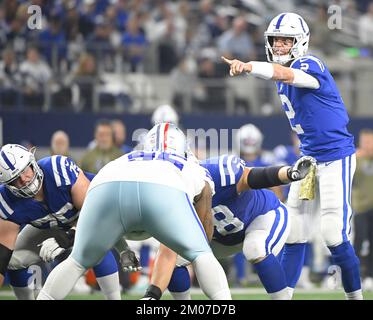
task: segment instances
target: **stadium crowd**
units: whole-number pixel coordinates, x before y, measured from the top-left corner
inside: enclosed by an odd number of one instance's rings
[[[130,83],[120,82],[112,77],[106,78],[104,74],[114,75],[147,74],[170,75],[172,103],[180,110],[188,110],[185,106],[191,106],[196,110],[223,110],[226,106],[226,67],[220,59],[220,55],[246,60],[265,60],[263,31],[273,14],[280,11],[296,9],[309,23],[312,35],[311,50],[321,57],[336,56],[371,56],[372,42],[370,35],[373,28],[373,4],[369,1],[340,0],[328,1],[308,0],[266,1],[214,1],[208,0],[182,1],[160,0],[155,1],[141,0],[65,0],[47,1],[4,0],[0,6],[0,82],[1,86],[0,99],[1,110],[30,110],[97,111],[101,108],[116,106],[118,111],[133,111],[135,97]],[[39,5],[42,13],[42,29],[29,29],[28,22],[30,15],[27,11],[30,5]],[[234,100],[236,107],[249,112],[253,108],[248,101],[238,97]],[[141,104],[136,112],[143,112]],[[261,93],[265,99],[268,90]],[[338,25],[343,22],[343,28]]]

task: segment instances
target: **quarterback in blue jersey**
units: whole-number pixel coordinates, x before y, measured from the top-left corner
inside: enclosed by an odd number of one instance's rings
[[[28,267],[41,261],[50,262],[63,253],[73,245],[74,229],[90,182],[80,168],[69,158],[57,155],[44,158],[36,162],[34,153],[17,144],[9,144],[2,147],[0,153],[0,219],[0,284],[3,284],[3,275],[8,267],[11,283],[18,298],[23,299],[34,299],[33,292],[28,287],[28,278],[25,274]],[[116,261],[110,251],[101,262],[94,268],[98,282],[107,299],[121,299],[118,273]]]
[[[287,286],[285,274],[276,256],[280,251],[285,243],[289,232],[289,226],[287,208],[281,203],[273,192],[264,188],[272,187],[304,178],[308,172],[310,167],[315,160],[310,157],[303,157],[293,167],[287,166],[248,168],[243,160],[233,155],[224,155],[217,158],[212,158],[201,162],[202,166],[209,171],[215,186],[215,193],[212,199],[212,210],[214,230],[211,247],[215,256],[219,258],[230,256],[239,252],[243,252],[247,260],[252,263],[264,287],[272,299],[279,299],[283,300],[292,298]],[[175,269],[168,288],[176,299],[186,299],[190,298],[188,290],[190,286],[188,273],[185,267]],[[162,246],[159,251],[164,255],[168,250],[168,259],[156,260],[154,273],[152,279],[152,286],[158,287],[162,293],[165,289],[166,274],[170,274],[169,269],[172,264],[172,252],[167,248]],[[147,291],[146,296],[158,299],[161,297],[153,296],[151,288]],[[298,172],[297,176],[293,176],[293,172]]]
[[[306,206],[304,200],[299,200],[298,193],[301,184],[292,184],[289,195],[288,206],[292,222],[288,243],[284,248],[283,263],[288,279],[290,287],[295,287],[303,264],[305,244],[309,237],[305,222],[306,210],[320,213],[321,228],[320,232],[331,253],[333,262],[341,268],[342,280],[347,299],[362,299],[359,265],[359,261],[350,242],[351,220],[352,215],[351,202],[351,186],[356,164],[354,139],[347,129],[349,118],[343,101],[333,78],[325,64],[318,58],[307,53],[310,34],[308,26],[302,17],[294,13],[281,13],[271,21],[265,33],[265,44],[268,62],[251,61],[246,63],[238,60],[223,59],[230,67],[230,75],[234,76],[244,72],[259,78],[276,81],[277,89],[284,110],[289,120],[292,129],[297,133],[301,143],[300,149],[302,154],[312,156],[317,160],[316,179],[316,198]]]

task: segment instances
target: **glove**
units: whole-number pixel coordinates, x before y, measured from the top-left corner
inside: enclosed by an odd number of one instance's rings
[[[316,166],[316,160],[312,157],[308,156],[304,156],[296,161],[296,162],[293,166],[288,169],[287,174],[288,177],[291,182],[301,180],[306,177],[310,170],[311,166]]]
[[[55,238],[48,238],[40,244],[41,248],[39,254],[39,255],[43,261],[47,262],[51,262],[52,261],[66,250],[66,249],[60,247]]]
[[[75,227],[73,227],[71,228],[65,232],[60,233],[56,234],[55,239],[61,248],[67,249],[72,247],[74,243],[75,235]]]
[[[120,253],[120,263],[124,272],[133,272],[140,271],[142,268],[138,259],[133,251],[128,248],[126,249]]]

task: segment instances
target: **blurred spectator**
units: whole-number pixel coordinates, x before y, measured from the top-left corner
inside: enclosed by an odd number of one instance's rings
[[[364,45],[373,46],[373,36],[372,38],[373,30],[373,2],[371,2],[368,7],[367,13],[360,17],[359,26],[359,37],[361,41]]]
[[[126,127],[124,123],[120,119],[116,119],[111,122],[114,134],[114,142],[115,144],[124,154],[132,151],[132,147],[128,146],[130,145],[125,144],[127,136]]]
[[[99,68],[100,66],[100,71],[114,70],[114,48],[111,42],[110,36],[112,32],[112,28],[110,26],[110,22],[105,20],[102,16],[98,16],[96,20],[96,25],[93,34],[87,37],[86,46],[87,52],[91,54],[95,57],[96,61],[100,61]]]
[[[97,84],[100,82],[95,58],[90,54],[86,53],[82,53],[79,59],[79,62],[77,67],[70,76],[69,82],[76,86],[73,88],[77,89],[74,94],[73,103],[75,109],[80,110],[88,111],[93,109],[93,97],[96,83]]]
[[[20,64],[20,70],[22,78],[23,83],[22,87],[23,97],[23,103],[27,106],[36,109],[40,110],[44,103],[44,94],[49,81],[51,80],[52,75],[52,71],[47,63],[40,59],[39,52],[35,47],[29,47],[27,53],[26,60]]]
[[[179,126],[179,116],[175,109],[172,106],[168,105],[159,105],[154,111],[152,115],[151,120],[152,125],[155,125],[159,123],[165,122],[169,122]]]
[[[195,61],[190,57],[184,57],[172,71],[170,77],[171,88],[172,94],[172,103],[176,106],[178,110],[182,110],[187,111],[189,106],[191,107],[193,102],[195,98],[196,85],[197,81],[197,66]]]
[[[48,27],[43,31],[39,34],[39,44],[41,52],[46,59],[48,63],[52,66],[55,71],[60,69],[62,66],[61,64],[62,62],[66,63],[67,50],[67,46],[65,33],[62,27],[62,18],[58,16],[54,16],[49,19],[48,23]]]
[[[19,96],[20,97],[18,89],[21,79],[19,70],[18,65],[16,61],[14,51],[9,48],[3,51],[2,55],[2,59],[0,62],[0,105],[1,109],[8,108],[14,108],[20,106]]]
[[[50,151],[51,155],[61,155],[66,156],[71,158],[69,147],[70,149],[70,146],[69,137],[66,132],[62,131],[63,130],[59,130],[54,132],[51,138],[50,147]]]
[[[220,63],[216,63],[216,57],[214,52],[208,52],[205,49],[205,54],[203,54],[198,64],[198,77],[200,81],[198,90],[199,90],[197,98],[197,105],[200,110],[207,111],[223,111],[226,107],[226,90],[225,77],[226,73],[225,66]]]
[[[144,33],[140,27],[140,16],[136,14],[132,15],[127,23],[126,30],[123,36],[122,41],[122,45],[125,58],[130,62],[130,68],[131,72],[141,71],[143,67],[143,62],[144,58],[145,50],[147,46],[147,41]]]
[[[321,51],[325,55],[329,55],[336,52],[336,48],[332,40],[333,35],[328,27],[328,19],[327,6],[321,5],[317,7],[317,12],[316,19],[311,22],[310,27],[310,31],[312,35],[312,38],[310,51],[315,52],[317,50]]]
[[[251,36],[247,30],[247,23],[244,17],[240,16],[234,18],[232,27],[223,33],[217,40],[217,46],[221,54],[229,58],[233,58],[239,59],[244,61],[248,61],[255,60],[256,54],[254,45]]]
[[[92,173],[96,173],[105,165],[109,162],[123,155],[123,152],[119,148],[115,146],[114,141],[114,134],[112,126],[110,121],[106,120],[100,120],[97,124],[95,128],[94,136],[95,140],[95,147],[91,150],[84,154],[80,162],[80,166],[82,170],[87,171]]]
[[[357,158],[356,169],[353,182],[352,197],[352,205],[355,212],[354,219],[354,245],[355,251],[360,259],[361,263],[361,272],[363,279],[363,289],[373,291],[373,199],[372,195],[373,185],[373,129],[364,129],[360,131],[359,140],[359,148],[357,151]]]

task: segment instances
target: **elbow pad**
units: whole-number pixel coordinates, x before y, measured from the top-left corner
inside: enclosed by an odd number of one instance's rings
[[[250,188],[255,189],[259,189],[268,188],[284,184],[288,184],[281,181],[278,176],[279,171],[283,166],[275,166],[271,167],[256,167],[251,169],[248,175],[247,179],[247,183]]]
[[[13,251],[14,250],[11,250],[5,246],[1,244],[0,245],[0,274],[2,274],[4,276],[7,270],[9,262],[11,258]]]

